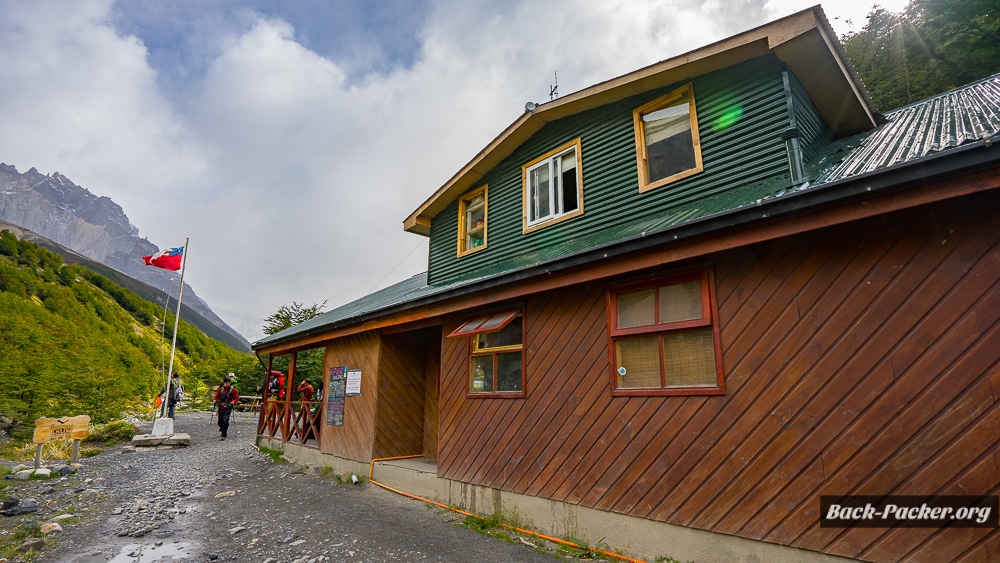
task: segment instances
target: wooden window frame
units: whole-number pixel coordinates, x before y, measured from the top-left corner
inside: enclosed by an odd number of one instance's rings
[[[582,138],[577,138],[552,150],[522,166],[522,186],[523,200],[522,229],[524,234],[582,215],[584,211],[582,159]],[[573,149],[576,156],[576,173],[577,209],[569,212],[559,213],[529,223],[529,210],[532,203],[528,175],[530,170],[536,168],[541,164],[552,160]]]
[[[639,184],[639,192],[643,193],[704,171],[693,83],[689,83],[634,110],[633,115]],[[649,175],[647,148],[645,138],[644,115],[675,105],[686,97],[689,107],[689,115],[695,162],[695,167],[680,172],[654,182],[650,182]]]
[[[457,257],[461,257],[485,249],[488,243],[487,237],[488,229],[488,185],[484,185],[459,198],[458,224]],[[480,195],[483,195],[483,225],[471,227],[467,224],[468,206],[470,202]],[[467,239],[471,230],[477,230],[482,228],[482,235],[483,245],[472,247],[467,247]]]
[[[714,285],[714,276],[711,268],[706,266],[695,270],[660,276],[654,278],[611,287],[607,291],[609,340],[610,383],[613,396],[684,396],[725,395],[724,369]],[[666,335],[711,327],[716,367],[716,386],[667,387],[662,356],[660,363],[660,388],[619,388],[615,342],[618,338],[642,335]],[[644,289],[653,289],[699,279],[701,286],[702,318],[694,319],[625,328],[618,328],[618,295]],[[655,300],[654,311],[658,315],[659,291],[654,291]],[[663,348],[662,339],[658,340],[661,355]]]
[[[485,398],[525,398],[525,328],[523,308],[475,316],[463,323],[448,335],[448,337],[468,337],[467,342],[466,367],[465,372],[466,398],[474,399]],[[521,358],[521,382],[519,391],[472,392],[472,359],[476,357],[484,357],[491,356],[493,365],[493,384],[495,389],[499,372],[498,357],[501,353],[520,352]],[[483,334],[495,333],[501,331],[517,318],[521,318],[521,343],[516,345],[501,346],[488,348],[479,348],[479,336]],[[490,319],[497,319],[499,322],[485,329],[479,328]]]

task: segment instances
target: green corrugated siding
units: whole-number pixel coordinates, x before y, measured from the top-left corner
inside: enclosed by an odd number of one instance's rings
[[[800,139],[803,152],[803,162],[809,162],[818,155],[820,151],[834,140],[833,134],[795,76],[789,72],[790,85],[792,90],[796,124],[802,135]]]
[[[729,209],[753,200],[752,187],[766,183],[772,185],[789,171],[781,134],[789,124],[782,77],[783,65],[774,57],[765,57],[694,79],[694,85],[705,170],[699,174],[645,193],[639,194],[632,116],[633,109],[683,84],[674,85],[550,123],[483,178],[489,186],[487,248],[460,258],[456,257],[457,231],[457,201],[432,221],[428,278],[430,285],[497,274],[693,218]],[[579,136],[582,140],[584,212],[581,216],[523,235],[521,166],[530,160]],[[716,124],[725,114],[742,108],[742,117],[728,128],[717,130]]]

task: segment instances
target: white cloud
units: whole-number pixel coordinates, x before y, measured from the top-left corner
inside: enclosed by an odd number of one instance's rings
[[[379,287],[404,279],[426,268],[426,240],[402,231],[401,221],[519,115],[526,101],[545,102],[556,70],[563,95],[709,43],[810,5],[804,2],[725,2],[675,1],[479,2],[443,0],[435,4],[420,35],[422,47],[411,66],[349,79],[344,67],[305,48],[289,23],[248,9],[239,12],[243,27],[230,27],[214,40],[206,72],[184,86],[184,97],[160,93],[144,44],[136,37],[122,37],[111,26],[109,0],[71,0],[63,2],[0,4],[0,143],[0,160],[49,173],[57,170],[97,194],[114,198],[148,238],[164,248],[191,239],[186,281],[228,322],[252,339],[259,337],[262,319],[284,304],[324,302],[335,307]]]

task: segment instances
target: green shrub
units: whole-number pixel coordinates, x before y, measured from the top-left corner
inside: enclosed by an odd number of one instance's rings
[[[86,442],[102,442],[125,441],[131,440],[138,431],[134,425],[128,422],[121,420],[101,424],[91,425]]]

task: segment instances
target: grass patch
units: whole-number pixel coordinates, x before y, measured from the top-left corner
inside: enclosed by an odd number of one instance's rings
[[[461,525],[465,528],[490,537],[501,539],[510,543],[518,543],[507,529],[503,527],[503,520],[500,514],[496,513],[485,518],[473,515],[467,516]]]
[[[92,443],[96,442],[107,443],[109,442],[114,443],[124,441],[130,441],[138,432],[137,428],[132,424],[122,420],[102,424],[92,425],[88,431],[88,437],[83,441]]]
[[[33,555],[39,552],[32,552],[25,554],[19,552],[17,548],[29,539],[43,537],[41,530],[41,523],[37,517],[33,516],[23,516],[15,525],[12,533],[0,535],[0,557],[15,560],[24,560],[25,557],[33,560]]]
[[[472,515],[466,517],[459,525],[472,531],[512,543],[519,543],[532,548],[535,552],[552,556],[560,560],[593,561],[614,561],[619,560],[610,554],[622,554],[621,550],[613,550],[605,543],[603,538],[593,547],[589,546],[586,542],[578,538],[572,537],[565,539],[576,546],[544,541],[538,542],[539,538],[533,535],[522,533],[507,527],[523,528],[523,524],[517,523],[505,522],[502,514],[496,513],[487,517],[483,517]],[[674,560],[668,559],[659,563],[681,563]],[[518,520],[517,515],[513,514],[511,518]]]
[[[353,482],[351,475],[336,473],[332,467],[328,466],[325,466],[317,470],[317,474],[320,478],[333,480],[337,485],[352,484]],[[362,476],[357,476],[358,484],[362,484],[365,480]]]
[[[81,441],[79,452],[80,458],[92,457],[101,453],[109,446],[124,441],[130,441],[138,431],[134,425],[128,422],[120,420],[104,424],[91,425],[88,431],[88,437]],[[30,438],[10,441],[0,447],[0,458],[24,463],[33,462],[37,445],[33,443]],[[42,445],[42,460],[48,460],[71,459],[73,440],[55,440]]]
[[[269,448],[265,446],[260,446],[259,451],[270,457],[272,461],[280,463],[289,461],[283,457],[283,451]]]

